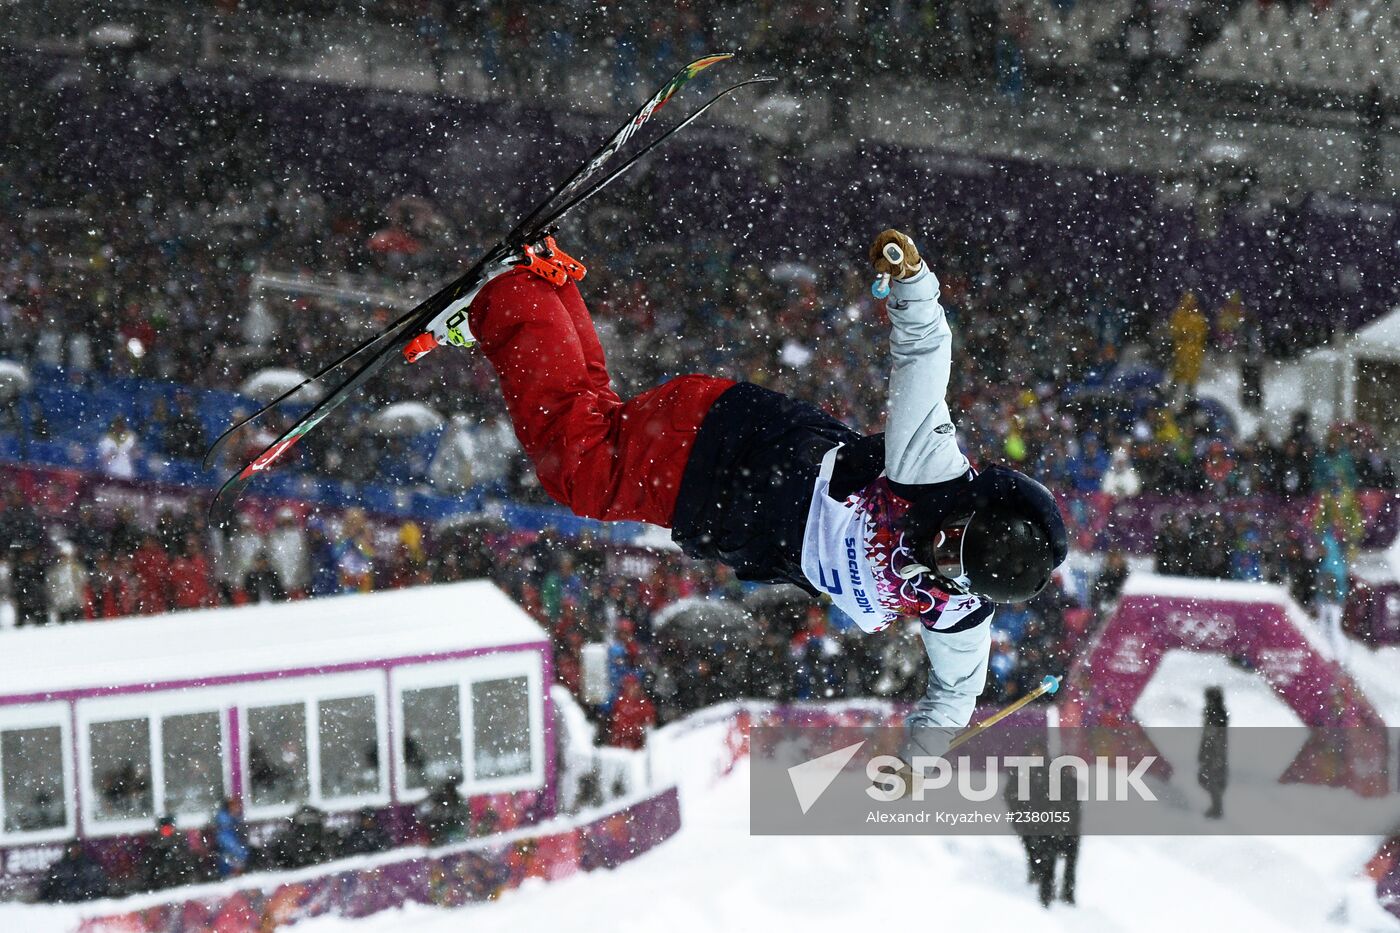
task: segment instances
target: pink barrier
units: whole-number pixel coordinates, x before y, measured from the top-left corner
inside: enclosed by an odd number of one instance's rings
[[[1383,842],[1366,867],[1366,873],[1376,881],[1376,893],[1378,901],[1384,909],[1400,919],[1400,836],[1391,836]]]
[[[531,877],[550,881],[601,868],[611,868],[635,858],[676,833],[680,827],[679,797],[673,788],[583,824],[558,831],[483,840],[439,854],[430,854],[364,867],[333,871],[312,878],[258,886],[256,878],[248,878],[249,886],[225,893],[198,895],[165,904],[84,919],[77,933],[261,933],[320,915],[360,917],[414,903],[450,908],[492,900]]]
[[[1288,610],[1289,603],[1275,586],[1151,577],[1140,589],[1133,578],[1110,619],[1071,671],[1059,723],[1068,727],[1107,727],[1125,755],[1152,754],[1154,747],[1134,718],[1132,709],[1168,650],[1222,653],[1256,671],[1319,737],[1319,729],[1333,730],[1328,737],[1346,736],[1345,761],[1335,761],[1318,740],[1307,743],[1284,775],[1283,780],[1344,786],[1366,796],[1386,793],[1386,725],[1348,674],[1314,649]],[[1134,591],[1151,588],[1151,580],[1162,580],[1163,592]],[[1201,597],[1181,593],[1197,586]]]

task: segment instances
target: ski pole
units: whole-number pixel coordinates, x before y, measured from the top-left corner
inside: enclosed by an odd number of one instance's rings
[[[1008,705],[979,724],[954,738],[945,751],[944,755],[978,735],[1043,695],[1056,693],[1062,678],[1054,675],[1046,675],[1038,687],[1024,696]]]

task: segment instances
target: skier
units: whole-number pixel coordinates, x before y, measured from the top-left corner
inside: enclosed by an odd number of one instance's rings
[[[959,448],[945,397],[951,364],[951,331],[939,299],[939,284],[907,235],[886,229],[870,248],[871,264],[889,280],[892,360],[886,433],[863,437],[816,407],[755,385],[703,375],[682,375],[624,402],[612,389],[600,342],[572,275],[547,278],[523,268],[497,272],[472,301],[466,320],[471,333],[436,334],[438,344],[479,345],[497,373],[514,429],[548,494],[580,515],[603,520],[643,521],[671,529],[673,539],[689,557],[723,560],[745,580],[794,583],[815,594],[825,593],[866,632],[879,632],[899,618],[917,618],[931,666],[927,691],[907,720],[917,753],[940,754],[955,732],[967,725],[985,681],[993,602],[1024,602],[1044,588],[1068,551],[1063,521],[1050,493],[1037,481],[1001,466],[975,471]],[[548,239],[532,263],[558,249]],[[582,269],[560,252],[561,262]]]

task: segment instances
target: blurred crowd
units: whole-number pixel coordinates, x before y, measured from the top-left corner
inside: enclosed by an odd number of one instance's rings
[[[481,70],[496,93],[511,94],[557,90],[559,70],[525,67],[541,53],[554,63],[591,56],[611,71],[620,98],[627,99],[634,78],[658,77],[661,67],[717,49],[737,48],[798,75],[823,73],[834,80],[855,67],[864,73],[939,79],[994,80],[1001,92],[1018,97],[1026,85],[1028,59],[1047,70],[1102,60],[1123,62],[1130,88],[1149,78],[1176,78],[1220,27],[1229,8],[1202,0],[1107,2],[1103,0],[914,0],[899,3],[759,2],[678,3],[660,11],[633,1],[598,5],[569,0],[538,4],[528,13],[510,3],[457,0],[404,0],[373,5],[369,12],[377,24],[413,39],[440,87],[455,87],[456,72],[466,60]],[[241,3],[244,12],[287,17],[302,26],[324,17],[363,15],[359,4],[318,2],[293,4]],[[1068,58],[1065,33],[1088,32],[1087,48]],[[229,15],[219,19],[220,28],[234,35],[249,24]],[[304,42],[284,51],[305,51]]]
[[[651,77],[650,71],[718,49],[739,48],[794,72],[857,64],[867,71],[940,76],[990,77],[1012,47],[1022,49],[1040,18],[1062,20],[1080,0],[1006,2],[1002,0],[913,0],[901,3],[759,2],[682,2],[659,9],[633,1],[599,5],[576,0],[554,0],[525,8],[498,0],[404,0],[371,4],[317,0],[287,4],[245,0],[237,4],[217,4],[215,11],[167,1],[171,13],[214,30],[208,42],[237,56],[251,40],[261,54],[293,57],[308,55],[318,24],[353,22],[362,34],[381,28],[411,39],[419,48],[420,62],[435,74],[439,87],[452,87],[462,59],[470,60],[501,94],[558,88],[559,69],[531,67],[542,58],[554,64],[587,56],[604,65],[627,97],[632,77]],[[1154,33],[1168,34],[1157,4],[1143,4]],[[1116,7],[1107,12],[1121,23],[1126,11]],[[267,23],[281,26],[279,35],[267,36]],[[814,61],[813,49],[822,50],[822,61]]]
[[[290,508],[282,508],[264,534],[245,513],[231,531],[209,527],[200,510],[163,511],[153,523],[140,523],[129,508],[99,511],[89,502],[75,509],[69,521],[43,522],[18,489],[10,489],[0,516],[0,546],[9,557],[2,580],[16,626],[158,614],[172,611],[291,599],[421,584],[432,580],[419,526],[405,522],[388,543],[378,541],[362,510],[349,509],[330,530],[317,521],[306,522]]]
[[[1026,267],[997,240],[939,227],[935,218],[920,235],[940,276],[966,361],[951,389],[973,459],[1008,458],[1063,489],[1179,492],[1308,494],[1316,487],[1305,434],[1239,436],[1217,405],[1202,405],[1192,397],[1209,345],[1247,358],[1262,356],[1257,323],[1237,297],[1208,314],[1189,291],[1169,317],[1093,284],[1067,289],[1046,271]],[[426,205],[356,221],[316,196],[322,221],[306,223],[307,204],[291,195],[298,234],[262,217],[228,231],[232,253],[210,245],[205,234],[172,230],[175,206],[123,225],[121,205],[102,203],[100,213],[118,218],[82,263],[44,231],[0,223],[0,239],[13,257],[0,273],[0,353],[27,362],[60,369],[73,386],[94,375],[159,377],[202,389],[235,388],[272,363],[329,358],[351,332],[375,322],[337,302],[306,298],[249,298],[247,268],[263,259],[300,272],[357,270],[357,281],[387,291],[422,276],[443,278],[454,247],[483,237],[489,218],[453,224]],[[864,430],[878,430],[883,411],[884,321],[859,272],[848,268],[788,268],[781,277],[747,262],[719,237],[702,235],[704,262],[678,265],[667,250],[625,250],[595,262],[586,290],[622,389],[631,392],[683,371],[700,370],[755,381],[820,404]],[[476,357],[445,350],[428,366],[399,368],[375,392],[387,397],[407,393],[457,418],[429,448],[375,432],[358,419],[347,420],[333,441],[313,435],[301,467],[349,481],[436,482],[449,490],[485,483],[512,495],[532,495],[533,482],[519,457],[502,456],[513,447],[489,373]],[[196,459],[209,439],[188,393],[174,405],[156,404],[142,424],[112,422],[99,444],[104,470],[128,478],[136,456]],[[1361,485],[1390,487],[1394,472],[1363,427],[1351,425],[1324,442],[1349,448]],[[287,423],[276,415],[230,450],[229,465],[260,449]],[[62,433],[63,425],[31,399],[25,430],[39,438]],[[389,239],[421,262],[378,266],[373,244]],[[323,225],[356,230],[341,237],[322,237]]]
[[[35,897],[41,903],[67,903],[153,891],[236,876],[252,871],[304,868],[343,858],[386,851],[395,845],[394,837],[383,823],[386,815],[369,806],[353,813],[331,815],[306,804],[258,838],[245,822],[240,799],[230,798],[221,803],[205,830],[182,829],[172,817],[159,818],[138,857],[105,862],[98,860],[81,840],[70,841],[39,882]],[[414,807],[401,844],[444,845],[491,833],[495,827],[489,806],[473,811],[453,782],[446,782]]]

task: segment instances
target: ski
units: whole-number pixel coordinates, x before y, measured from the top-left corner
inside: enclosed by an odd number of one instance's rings
[[[545,198],[499,242],[493,252],[515,239],[535,222],[551,203],[582,186],[644,124],[683,86],[696,75],[713,65],[733,57],[732,52],[701,57],[683,67],[595,152]],[[327,366],[250,415],[235,423],[217,438],[206,453],[203,463],[205,469],[210,469],[235,435],[240,429],[258,419],[306,387],[319,382],[340,367],[381,341],[392,332],[420,315],[428,304],[438,301],[445,292],[453,289],[477,271],[476,265],[465,273],[400,317],[378,333],[369,337]],[[478,261],[478,266],[488,260],[489,254]]]
[[[221,487],[210,506],[210,520],[221,525],[228,517],[233,503],[255,476],[272,465],[388,362],[395,353],[401,352],[422,335],[425,326],[457,303],[464,312],[474,294],[493,272],[522,258],[521,248],[537,243],[568,212],[629,170],[639,159],[689,124],[713,104],[739,88],[768,78],[741,82],[715,95],[692,115],[657,138],[606,178],[586,187],[613,155],[686,83],[703,69],[733,56],[724,54],[699,59],[681,69],[621,127],[608,141],[461,276],[388,326],[268,405],[238,423],[216,441],[205,460],[211,463],[236,430],[271,410],[306,385],[317,382],[361,355],[367,357],[349,376],[333,388],[299,420]]]
[[[244,418],[237,421],[215,440],[205,454],[202,465],[205,470],[213,469],[217,459],[240,429],[256,420],[308,386],[313,385],[350,360],[381,340],[388,334],[412,319],[422,306],[418,305],[408,311],[382,330],[370,336],[331,363]]]

